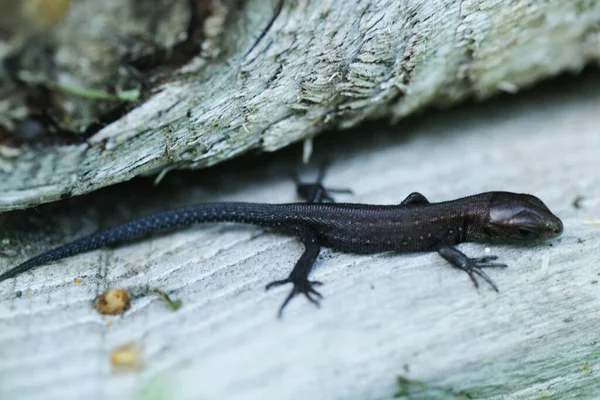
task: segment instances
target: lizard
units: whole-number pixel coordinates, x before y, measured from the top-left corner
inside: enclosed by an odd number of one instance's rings
[[[497,291],[497,287],[483,269],[507,266],[496,262],[497,256],[470,258],[454,246],[463,242],[498,243],[531,243],[559,237],[563,230],[563,224],[540,199],[532,195],[499,191],[486,192],[443,202],[432,203],[420,193],[413,192],[397,205],[379,205],[335,202],[330,193],[350,191],[329,189],[322,185],[323,176],[321,172],[316,182],[308,183],[297,182],[298,194],[308,202],[279,204],[232,202],[203,203],[158,212],[85,236],[39,254],[0,274],[0,282],[44,264],[110,245],[145,236],[157,231],[169,230],[203,222],[232,222],[262,226],[298,237],[304,246],[304,251],[287,277],[267,284],[266,289],[292,283],[292,289],[278,310],[279,318],[291,299],[300,293],[318,307],[323,296],[316,289],[322,282],[309,280],[309,275],[322,247],[348,253],[367,254],[386,252],[398,253],[436,251],[454,267],[467,273],[476,288],[479,286],[477,277],[481,278]]]

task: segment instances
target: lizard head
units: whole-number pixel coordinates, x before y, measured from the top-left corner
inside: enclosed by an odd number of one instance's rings
[[[562,221],[550,211],[546,205],[538,198],[531,195],[506,192],[495,192],[490,199],[489,215],[484,225],[484,232],[492,241],[511,242],[530,242],[550,239],[560,236],[563,231]]]

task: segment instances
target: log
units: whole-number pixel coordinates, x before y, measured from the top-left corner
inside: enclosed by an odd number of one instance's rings
[[[276,313],[290,287],[263,290],[268,281],[285,278],[302,252],[302,244],[291,237],[254,227],[222,224],[201,225],[61,260],[0,283],[0,398],[16,400],[121,399],[293,400],[390,399],[395,394],[418,393],[409,399],[595,399],[600,391],[600,368],[598,354],[600,179],[599,175],[600,75],[591,73],[478,105],[468,104],[446,111],[428,112],[424,118],[411,118],[394,127],[372,122],[343,133],[315,138],[315,159],[334,158],[324,184],[352,188],[354,195],[338,195],[337,201],[395,205],[414,190],[435,202],[489,190],[523,191],[538,196],[564,221],[565,231],[559,240],[532,246],[486,245],[467,243],[458,248],[471,256],[497,255],[509,268],[487,271],[501,291],[497,293],[484,284],[477,291],[464,273],[454,269],[435,253],[355,255],[324,250],[310,278],[324,282],[322,307],[318,309],[303,298],[293,299],[280,321]],[[39,252],[69,240],[156,210],[208,201],[295,202],[293,179],[300,145],[273,154],[242,158],[203,171],[171,173],[156,187],[151,178],[137,179],[86,195],[0,216],[0,272]],[[131,295],[131,307],[120,316],[99,314],[92,301],[109,287],[125,288]],[[113,371],[111,361],[124,346],[139,354],[131,371]],[[158,287],[183,304],[174,312],[154,292]],[[301,173],[307,181],[315,171],[307,170]]]
[[[229,17],[221,40],[222,54],[214,60],[195,59],[181,68],[172,80],[157,89],[149,99],[81,144],[46,146],[0,147],[0,212],[28,207],[88,192],[142,175],[153,175],[159,180],[170,170],[208,167],[252,150],[273,151],[331,129],[344,130],[368,119],[385,118],[394,121],[429,107],[447,107],[468,98],[483,99],[499,92],[517,92],[523,87],[565,70],[578,71],[588,63],[598,61],[600,53],[599,36],[600,2],[563,0],[475,1],[444,0],[428,1],[371,0],[351,3],[327,1],[277,1],[247,0]]]

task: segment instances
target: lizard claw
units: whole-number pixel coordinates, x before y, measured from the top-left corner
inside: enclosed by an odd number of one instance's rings
[[[268,284],[265,289],[268,290],[274,287],[289,283],[293,283],[293,288],[279,309],[278,318],[282,318],[283,309],[285,308],[292,298],[299,294],[303,294],[308,300],[316,306],[320,307],[319,300],[324,297],[319,292],[314,289],[314,286],[321,286],[323,283],[319,281],[311,281],[304,279],[295,281],[289,278],[287,278],[282,280],[274,281]]]
[[[488,264],[490,264],[485,266],[494,267],[506,267],[506,264],[490,263],[488,262],[493,261],[498,259],[498,256],[486,256],[484,257],[476,258],[472,258],[473,261],[478,264]],[[483,265],[478,266],[483,267]]]
[[[455,267],[466,272],[476,288],[479,288],[479,284],[476,278],[478,276],[488,283],[496,292],[500,292],[499,291],[493,280],[481,269],[486,268],[494,268],[496,267],[505,268],[508,266],[506,264],[494,263],[489,262],[495,260],[499,257],[495,256],[486,256],[488,257],[474,258],[469,258],[465,265],[457,266]]]
[[[290,278],[285,278],[287,279],[273,281],[267,284],[265,288],[267,291],[274,287],[283,285],[292,282]]]

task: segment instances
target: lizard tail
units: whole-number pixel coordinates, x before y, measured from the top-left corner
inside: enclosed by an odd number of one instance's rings
[[[146,236],[157,231],[162,231],[204,222],[233,222],[246,223],[265,226],[276,226],[285,221],[294,220],[293,214],[288,216],[272,212],[278,205],[270,204],[266,208],[264,204],[248,203],[206,203],[158,212],[111,228],[105,229],[49,250],[27,260],[21,264],[0,274],[0,282],[44,264],[120,242]]]

